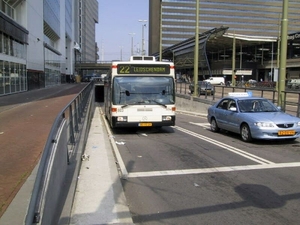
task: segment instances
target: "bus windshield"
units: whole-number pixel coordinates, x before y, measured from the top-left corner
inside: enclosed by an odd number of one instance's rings
[[[154,105],[161,104],[166,105],[175,103],[175,92],[174,87],[173,78],[169,77],[159,76],[128,76],[124,77],[120,76],[116,76],[113,80],[113,105],[132,105],[139,104]]]

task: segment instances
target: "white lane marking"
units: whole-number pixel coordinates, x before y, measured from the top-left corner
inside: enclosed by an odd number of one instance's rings
[[[226,167],[222,167],[208,168],[196,169],[174,170],[155,171],[145,172],[133,172],[128,174],[128,178],[152,177],[162,176],[181,175],[201,174],[214,173],[225,172],[229,172],[255,170],[270,169],[283,168],[287,168],[300,167],[300,162],[294,162],[290,163],[279,163],[275,164],[253,165],[234,166]]]
[[[195,125],[200,126],[206,128],[208,128],[209,130],[210,126],[210,123],[197,123],[191,122],[189,123]]]
[[[121,178],[126,179],[127,179],[128,173],[125,165],[123,161],[120,153],[117,146],[115,141],[114,138],[110,138],[110,141],[114,152],[120,169],[121,177]],[[102,110],[100,106],[99,108],[100,114],[105,125],[106,129],[107,132],[109,137],[113,137],[110,127],[105,117],[105,115]]]
[[[201,135],[183,128],[177,126],[173,126],[173,128],[183,132],[190,135],[198,138],[213,144],[225,149],[234,153],[242,156],[258,163],[263,164],[273,164],[275,163],[247,152],[234,147],[229,145],[227,145],[216,140],[210,138],[206,136]]]

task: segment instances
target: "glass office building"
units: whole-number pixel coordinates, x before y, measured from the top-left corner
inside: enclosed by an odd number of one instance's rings
[[[34,89],[47,87],[67,82],[70,77],[76,74],[75,68],[76,58],[83,58],[89,61],[96,62],[97,58],[97,48],[95,40],[95,25],[98,21],[98,0],[44,0],[40,1],[32,0],[0,0],[0,96]]]
[[[27,52],[28,36],[28,31],[22,26],[14,21],[12,18],[16,16],[15,14],[15,10],[8,4],[4,0],[0,0],[0,96],[7,93],[14,93],[22,91],[27,90],[27,84],[26,61]]]
[[[199,15],[199,32],[202,33],[217,27],[229,27],[228,32],[244,35],[266,36],[277,37],[280,28],[283,0],[258,0],[252,1],[242,0],[238,1],[234,0],[200,0]],[[149,52],[152,53],[158,52],[159,48],[160,20],[160,10],[162,10],[162,46],[165,48],[195,36],[196,0],[149,0]],[[295,33],[300,31],[300,0],[289,0],[289,20],[288,33]]]

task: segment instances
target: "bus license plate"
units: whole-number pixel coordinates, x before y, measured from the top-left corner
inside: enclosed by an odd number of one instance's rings
[[[142,127],[147,127],[152,126],[152,123],[139,123],[139,126]]]
[[[278,131],[278,135],[281,136],[290,136],[295,135],[295,130],[281,130],[283,131]]]

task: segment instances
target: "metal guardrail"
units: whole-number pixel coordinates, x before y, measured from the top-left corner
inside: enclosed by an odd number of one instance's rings
[[[212,95],[207,94],[201,95],[194,97],[195,101],[198,101],[202,99],[208,100],[211,102],[215,102],[220,99],[228,95],[229,92],[244,92],[251,91],[254,96],[258,96],[266,98],[276,104],[278,101],[278,92],[273,88],[261,86],[249,87],[243,86],[237,87],[239,86],[229,86],[217,85],[213,87],[215,87],[214,94]],[[290,114],[295,116],[300,117],[300,91],[285,90],[284,92],[283,90],[284,96],[282,110],[283,111]],[[187,95],[191,95],[189,88],[190,83],[180,82],[176,84],[176,92],[182,94]]]
[[[27,213],[25,221],[25,225],[39,224],[48,225],[57,224],[59,219],[58,211],[62,211],[63,204],[65,199],[61,198],[63,193],[68,186],[66,179],[70,169],[70,164],[74,169],[74,164],[78,163],[77,155],[83,150],[85,146],[80,146],[80,144],[85,145],[87,139],[88,133],[82,131],[89,130],[90,122],[92,116],[94,104],[94,82],[91,82],[58,114],[49,134],[48,138],[41,157]]]

